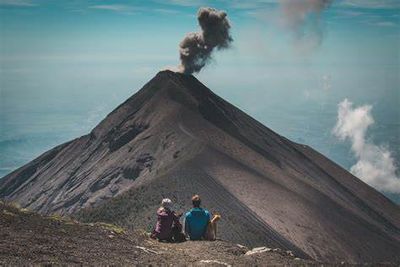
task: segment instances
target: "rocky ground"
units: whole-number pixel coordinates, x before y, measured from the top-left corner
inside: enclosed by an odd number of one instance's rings
[[[0,201],[0,266],[43,265],[93,265],[97,266],[108,265],[173,266],[177,265],[210,266],[349,266],[345,263],[327,264],[298,258],[292,252],[283,250],[263,247],[250,249],[244,246],[219,240],[213,242],[203,241],[189,241],[175,244],[171,243],[162,243],[149,238],[147,233],[143,231],[127,231],[114,225],[102,223],[84,224],[72,219],[56,216],[42,216],[25,209],[21,209],[13,205],[7,205]],[[392,266],[383,264],[381,266]]]
[[[58,264],[79,265],[186,265],[211,266],[227,266],[234,265],[238,266],[275,265],[295,266],[304,265],[319,265],[318,263],[297,258],[289,252],[265,248],[250,250],[245,247],[220,240],[213,242],[200,241],[196,242],[190,241],[177,244],[163,243],[150,239],[144,231],[132,231],[128,232],[123,229],[113,225],[100,223],[90,224],[84,224],[70,219],[57,216],[50,216],[44,217],[33,212],[0,202],[0,266],[7,265],[60,265]]]

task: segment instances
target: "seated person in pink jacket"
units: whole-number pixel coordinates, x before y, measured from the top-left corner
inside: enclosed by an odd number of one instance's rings
[[[171,209],[172,205],[172,201],[168,198],[162,199],[161,206],[157,212],[157,221],[156,226],[151,236],[152,238],[156,238],[160,241],[166,241],[170,242],[177,241],[179,240],[175,240],[177,235],[179,235],[182,231],[182,226],[179,221],[180,215],[178,215],[173,211]]]

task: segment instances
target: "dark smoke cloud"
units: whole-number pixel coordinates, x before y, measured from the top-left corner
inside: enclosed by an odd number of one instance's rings
[[[284,25],[294,32],[296,39],[302,41],[307,41],[308,44],[314,46],[318,46],[321,42],[323,38],[323,33],[320,22],[320,16],[323,11],[330,6],[333,0],[280,0],[280,3],[282,11],[282,21]]]
[[[181,64],[180,68],[183,73],[189,74],[200,71],[209,61],[211,58],[212,53],[214,49],[224,49],[228,48],[233,40],[230,34],[230,25],[225,12],[216,10],[216,9],[205,7],[207,8],[200,8],[198,12],[198,21],[201,28],[201,32],[189,33],[185,37],[180,44],[180,56]]]

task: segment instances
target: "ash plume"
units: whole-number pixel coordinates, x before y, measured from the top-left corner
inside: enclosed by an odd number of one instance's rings
[[[190,74],[198,72],[209,62],[212,57],[212,53],[214,49],[224,49],[228,48],[233,40],[230,34],[230,24],[227,18],[227,13],[212,8],[206,7],[204,8],[200,8],[197,16],[201,31],[187,34],[180,44],[180,58],[181,64],[179,68],[183,73]]]
[[[296,40],[301,41],[305,44],[314,48],[318,46],[322,42],[323,36],[323,32],[320,21],[320,16],[323,11],[329,7],[333,0],[280,0],[280,4],[282,13],[282,25],[288,28],[294,33]]]

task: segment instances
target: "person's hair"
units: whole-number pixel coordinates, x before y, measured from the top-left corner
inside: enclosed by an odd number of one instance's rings
[[[172,205],[172,201],[168,198],[164,198],[161,203],[161,207],[164,208],[170,209]]]
[[[200,207],[201,201],[200,196],[196,194],[196,196],[195,194],[192,198],[192,203],[194,207]]]

